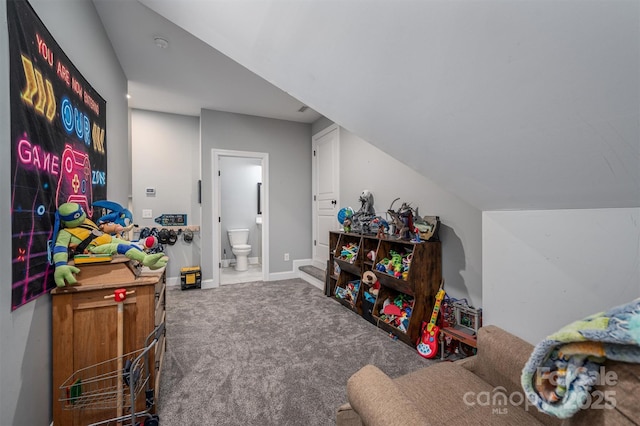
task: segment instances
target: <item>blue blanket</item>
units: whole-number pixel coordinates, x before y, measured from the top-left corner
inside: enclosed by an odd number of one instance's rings
[[[582,320],[569,324],[536,345],[522,372],[521,383],[529,401],[541,411],[559,418],[569,418],[586,405],[590,399],[589,393],[594,385],[598,383],[601,364],[608,360],[636,363],[640,363],[640,298],[631,302],[590,316]]]

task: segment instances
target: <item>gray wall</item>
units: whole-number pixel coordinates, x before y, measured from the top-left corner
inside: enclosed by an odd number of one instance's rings
[[[198,182],[200,178],[199,127],[199,117],[163,113],[133,109],[131,113],[132,145],[132,211],[135,222],[140,227],[163,228],[152,219],[164,214],[187,214],[187,225],[200,225],[200,208],[198,202]],[[180,268],[200,265],[200,233],[195,233],[193,243],[186,243],[180,235],[175,245],[165,245],[165,252],[170,258],[167,268],[167,278],[179,280]],[[153,218],[149,219],[142,218],[142,209],[151,209]],[[156,196],[147,196],[145,190],[148,186],[156,189]]]
[[[386,217],[386,212],[395,198],[401,198],[392,206],[396,211],[403,202],[409,202],[421,216],[432,215],[440,216],[441,222],[440,236],[442,241],[442,264],[445,289],[450,296],[458,298],[467,298],[474,306],[482,306],[482,218],[481,211],[442,188],[409,167],[355,135],[341,128],[340,133],[340,198],[342,206],[350,206],[356,210],[360,208],[359,195],[365,188],[373,193],[375,210],[381,217]]]
[[[318,133],[328,127],[335,123],[334,122],[324,116],[312,123],[312,135],[314,135]]]
[[[108,199],[127,205],[130,188],[131,170],[129,158],[128,131],[128,115],[125,95],[127,82],[92,3],[88,1],[63,1],[31,0],[32,5],[57,42],[81,73],[107,101],[108,185]],[[48,425],[51,421],[52,388],[51,377],[51,309],[50,296],[46,295],[10,313],[10,297],[11,277],[5,273],[0,278],[0,366],[0,423],[8,425]],[[0,207],[4,214],[0,215],[0,235],[11,235],[10,198],[10,143],[7,130],[10,125],[8,43],[6,12],[6,0],[0,0],[0,116],[0,128],[6,129],[0,133]],[[12,253],[10,244],[2,244],[0,248],[0,271],[10,271]]]
[[[234,256],[232,252],[227,232],[228,229],[249,228],[249,238],[247,244],[251,245],[251,252],[248,258],[261,258],[261,227],[256,223],[258,204],[257,194],[258,188],[257,183],[262,181],[261,159],[237,157],[221,157],[219,165],[221,173],[220,181],[221,191],[221,245],[223,252],[223,259],[226,250],[226,259],[233,260]]]
[[[204,280],[213,278],[212,257],[213,214],[212,195],[212,149],[220,149],[269,153],[269,194],[270,198],[269,225],[269,273],[292,271],[292,261],[296,259],[309,259],[311,255],[311,126],[307,124],[202,109],[201,118],[202,203],[202,272]],[[283,257],[284,253],[290,253],[290,261],[284,262]]]
[[[273,1],[257,20],[245,18],[252,11],[252,2],[165,2],[148,0],[144,2],[256,74],[433,180],[480,210],[621,207],[640,207],[638,154],[640,93],[638,87],[640,40],[640,1],[371,1],[332,1],[295,2]]]

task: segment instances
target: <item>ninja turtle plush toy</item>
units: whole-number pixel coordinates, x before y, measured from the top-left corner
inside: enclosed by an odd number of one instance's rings
[[[115,238],[99,230],[97,225],[87,218],[86,214],[80,205],[76,203],[65,203],[57,208],[53,239],[56,243],[52,250],[53,254],[53,262],[55,266],[54,281],[58,287],[63,287],[67,284],[75,284],[77,281],[73,274],[80,272],[78,268],[67,264],[70,247],[77,253],[116,254],[123,254],[127,257],[137,261],[151,269],[158,269],[166,265],[168,260],[164,253],[147,254],[138,247],[129,242]]]

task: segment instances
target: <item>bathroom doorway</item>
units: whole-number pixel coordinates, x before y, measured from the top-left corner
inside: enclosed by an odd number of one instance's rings
[[[213,150],[213,183],[214,217],[218,218],[218,224],[214,223],[214,235],[213,248],[214,280],[221,285],[255,281],[265,281],[268,276],[268,248],[267,239],[268,197],[267,170],[268,154],[241,151]],[[230,229],[235,241],[233,247],[229,235]],[[239,235],[246,239],[235,240]]]

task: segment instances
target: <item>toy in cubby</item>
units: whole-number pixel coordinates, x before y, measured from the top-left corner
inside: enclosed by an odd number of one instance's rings
[[[355,302],[356,303],[361,281],[359,280],[348,281],[345,287],[341,287],[337,286],[335,290],[335,294],[336,298],[342,299],[354,306]]]
[[[365,285],[364,289],[363,294],[367,302],[374,304],[378,295],[380,287],[380,283],[374,273],[370,271],[366,271],[362,277],[362,281]]]
[[[376,321],[373,315],[373,311],[380,287],[380,283],[377,279],[376,275],[371,271],[365,271],[361,280],[363,287],[362,315],[366,320],[375,325]]]
[[[403,293],[399,293],[392,299],[391,297],[387,297],[383,303],[379,318],[386,323],[391,325],[406,333],[408,329],[411,316],[414,306],[414,298],[411,296]]]
[[[359,248],[358,244],[351,242],[342,246],[342,250],[340,252],[339,258],[348,262],[352,264],[355,262]]]
[[[402,254],[394,250],[390,250],[389,253],[390,258],[384,258],[375,265],[376,270],[387,274],[399,279],[407,280],[410,267],[413,256],[413,251],[407,250]]]
[[[367,254],[367,259],[372,262],[374,262],[376,257],[376,250],[370,250]]]
[[[341,270],[339,264],[336,262],[334,262],[334,275],[337,276],[339,275]]]

